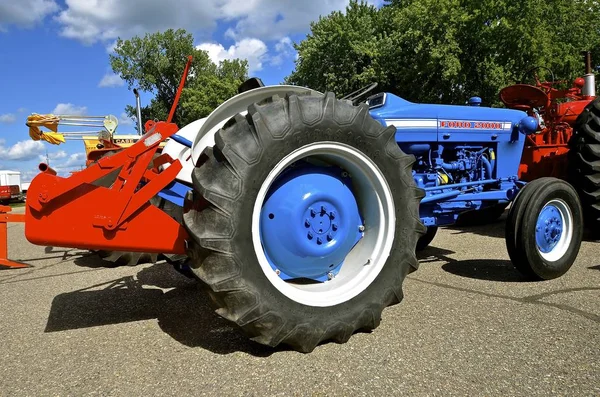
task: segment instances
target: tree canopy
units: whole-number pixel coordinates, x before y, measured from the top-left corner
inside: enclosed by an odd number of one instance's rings
[[[114,52],[110,56],[110,61],[113,72],[120,76],[127,84],[129,88],[136,87],[143,91],[152,92],[155,96],[148,105],[142,108],[142,118],[144,122],[149,119],[166,120],[177,90],[188,56],[194,57],[186,83],[173,122],[181,126],[206,116],[221,103],[237,93],[237,86],[247,79],[248,68],[246,60],[225,60],[216,65],[209,58],[206,52],[195,48],[192,35],[181,29],[177,30],[169,30],[125,40],[118,39]],[[126,112],[131,117],[135,117],[135,108],[127,105]]]
[[[505,86],[519,81],[525,71],[536,65],[550,68],[558,79],[571,79],[584,73],[582,50],[593,50],[593,61],[600,65],[600,3],[596,0],[478,0],[388,0],[380,9],[362,2],[352,0],[344,12],[335,12],[312,23],[311,32],[306,39],[294,46],[299,54],[295,70],[285,79],[288,84],[305,85],[321,91],[332,91],[339,95],[346,94],[372,82],[378,82],[381,90],[390,91],[414,102],[448,103],[464,103],[469,96],[480,95],[486,104],[498,104],[498,91]]]

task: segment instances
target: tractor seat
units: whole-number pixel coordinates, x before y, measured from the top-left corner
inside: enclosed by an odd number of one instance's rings
[[[545,107],[548,101],[548,96],[540,89],[531,85],[521,84],[518,84],[509,86],[501,90],[499,95],[501,100],[508,108],[526,111],[536,108]]]

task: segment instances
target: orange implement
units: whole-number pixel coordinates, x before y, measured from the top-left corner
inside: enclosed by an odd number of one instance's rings
[[[185,242],[188,236],[183,226],[161,210],[151,204],[149,200],[175,179],[182,166],[180,162],[164,154],[153,160],[154,165],[168,163],[169,167],[161,171],[154,167],[149,167],[160,143],[178,131],[177,126],[171,123],[158,122],[132,146],[111,156],[100,159],[97,163],[64,179],[47,171],[39,174],[32,181],[28,191],[25,233],[27,240],[36,245],[153,253],[185,253]],[[115,175],[115,179],[110,187],[99,186],[93,182],[109,174]]]
[[[8,243],[7,239],[8,237],[7,222],[25,222],[25,214],[10,214],[11,210],[10,206],[0,206],[0,266],[12,268],[25,268],[30,266],[20,262],[12,261],[8,259]]]

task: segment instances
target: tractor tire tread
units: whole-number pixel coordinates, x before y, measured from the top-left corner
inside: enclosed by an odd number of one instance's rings
[[[249,106],[247,116],[234,116],[215,136],[215,147],[204,151],[206,161],[194,170],[192,180],[196,191],[188,193],[186,200],[206,199],[211,205],[201,210],[191,210],[184,214],[184,224],[192,238],[189,249],[191,258],[200,258],[192,267],[193,271],[209,288],[209,293],[219,315],[237,324],[253,341],[270,346],[285,344],[301,352],[310,352],[320,343],[330,340],[340,343],[346,342],[355,331],[363,329],[370,330],[378,326],[384,308],[402,300],[402,283],[406,275],[418,267],[415,250],[418,238],[425,233],[425,227],[419,220],[418,205],[425,192],[416,188],[410,172],[415,156],[403,154],[395,143],[393,131],[370,118],[366,106],[355,107],[336,100],[332,93],[322,96],[289,94],[284,97],[275,96]],[[394,256],[396,267],[388,267],[395,281],[381,281],[389,286],[376,294],[370,286],[353,300],[334,306],[340,310],[300,305],[292,301],[270,284],[257,262],[252,241],[251,221],[244,220],[252,210],[261,180],[257,174],[266,175],[278,161],[273,155],[284,148],[299,147],[307,140],[318,141],[322,135],[366,145],[375,142],[384,142],[385,161],[393,162],[399,170],[395,176],[394,200],[402,200],[406,218],[401,231],[403,243],[393,248],[390,256]],[[350,128],[360,129],[364,133],[359,136],[341,133]]]
[[[600,219],[599,212],[595,210],[600,207],[600,97],[592,101],[585,107],[583,112],[578,117],[575,124],[573,136],[570,142],[569,163],[569,173],[570,181],[577,191],[584,206],[585,222],[593,229],[600,229]]]

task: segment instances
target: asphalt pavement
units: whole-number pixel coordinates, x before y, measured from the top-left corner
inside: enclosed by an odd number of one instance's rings
[[[508,260],[503,237],[503,221],[482,227],[442,229],[429,248],[420,255],[420,269],[409,276],[404,285],[405,299],[398,305],[385,309],[380,327],[370,333],[357,333],[345,344],[326,343],[307,355],[281,348],[271,349],[251,342],[235,328],[215,314],[198,284],[181,276],[164,263],[113,268],[84,250],[33,246],[24,239],[23,224],[9,224],[9,251],[11,258],[32,264],[30,269],[0,270],[0,396],[161,395],[354,395],[527,396],[600,396],[600,243],[587,238],[572,269],[560,279],[544,282],[525,282]]]

